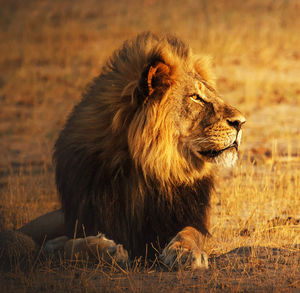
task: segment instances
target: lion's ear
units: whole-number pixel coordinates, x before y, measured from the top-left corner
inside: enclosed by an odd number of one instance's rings
[[[212,69],[212,58],[209,56],[197,56],[195,57],[194,66],[195,70],[198,72],[203,79],[214,86],[215,86],[215,76]]]
[[[153,97],[157,98],[162,96],[165,92],[171,85],[173,83],[171,75],[172,70],[170,66],[161,61],[157,61],[157,62],[149,64],[145,69],[142,74],[139,84],[139,94],[143,97],[138,97],[144,102]]]

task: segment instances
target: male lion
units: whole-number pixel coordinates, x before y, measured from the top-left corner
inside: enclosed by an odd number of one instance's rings
[[[168,265],[173,265],[181,255],[192,268],[207,267],[207,257],[203,250],[205,237],[209,235],[209,210],[210,198],[214,183],[215,165],[231,166],[235,163],[241,139],[241,127],[245,120],[240,112],[222,100],[215,89],[209,62],[206,58],[194,55],[189,47],[175,36],[160,36],[150,33],[139,34],[133,41],[126,41],[120,49],[116,51],[103,67],[102,72],[93,82],[71,114],[55,145],[54,158],[56,169],[56,183],[61,200],[65,227],[64,234],[72,238],[76,229],[77,236],[91,236],[100,232],[124,246],[132,257],[145,255],[147,246],[147,255],[151,257],[156,253],[152,247],[164,248],[160,256],[161,260]],[[46,224],[57,218],[57,223],[48,229],[48,237],[61,236],[63,223],[62,212],[58,211],[47,215],[19,230],[30,235],[37,240],[46,232],[39,231],[38,222],[47,231]]]

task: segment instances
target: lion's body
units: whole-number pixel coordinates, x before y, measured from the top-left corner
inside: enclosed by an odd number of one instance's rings
[[[213,187],[214,161],[235,161],[236,151],[232,147],[238,132],[234,124],[238,119],[238,111],[221,101],[213,88],[213,81],[206,61],[193,55],[189,47],[175,37],[161,37],[149,33],[139,35],[134,41],[125,43],[121,49],[115,52],[71,114],[55,145],[54,159],[56,166],[56,180],[65,218],[66,233],[72,237],[76,228],[77,234],[95,235],[100,232],[117,242],[123,244],[132,256],[145,255],[146,244],[164,247],[176,233],[188,226],[194,227],[203,235],[208,235],[208,218],[210,197]],[[201,93],[213,101],[191,98]]]

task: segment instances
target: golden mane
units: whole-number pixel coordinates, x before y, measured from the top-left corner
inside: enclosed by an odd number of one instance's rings
[[[178,138],[174,133],[172,121],[168,121],[165,116],[168,114],[170,105],[166,91],[160,104],[145,105],[137,110],[140,101],[136,97],[136,91],[143,91],[144,84],[139,84],[146,65],[162,59],[169,66],[170,70],[168,84],[174,82],[180,74],[180,64],[185,63],[193,63],[197,71],[210,83],[214,84],[214,77],[210,68],[210,60],[204,57],[195,56],[187,45],[175,37],[169,36],[159,37],[149,33],[138,35],[137,40],[125,42],[121,50],[117,51],[104,67],[101,82],[110,85],[111,80],[115,81],[106,92],[106,102],[109,110],[114,105],[111,128],[113,133],[118,136],[128,132],[128,144],[131,155],[137,165],[141,167],[145,177],[154,176],[163,185],[171,183],[193,183],[195,179],[198,179],[211,170],[204,170],[198,166],[193,166],[192,162],[186,160],[177,146]],[[118,153],[111,153],[108,146],[109,155],[116,156],[112,161],[117,165],[123,160]],[[147,97],[148,104],[152,102],[148,95]],[[148,123],[145,129],[145,118]],[[133,111],[136,115],[131,119]],[[106,82],[104,76],[108,77]]]

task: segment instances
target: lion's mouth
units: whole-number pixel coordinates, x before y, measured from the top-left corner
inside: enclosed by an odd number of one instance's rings
[[[225,151],[229,149],[230,149],[234,148],[237,152],[238,150],[238,144],[236,140],[233,144],[223,149],[219,150],[214,150],[202,151],[198,152],[203,156],[211,158],[214,158],[220,155]]]

